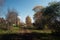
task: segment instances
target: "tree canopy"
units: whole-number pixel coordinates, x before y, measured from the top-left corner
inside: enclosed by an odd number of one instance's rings
[[[60,26],[59,23],[60,25],[60,20],[59,22],[60,18],[60,2],[51,2],[53,3],[49,3],[51,4],[49,5],[44,9],[43,14],[44,18],[46,19],[46,23],[52,28],[55,29],[59,30]],[[51,25],[52,26],[50,26],[50,25]]]

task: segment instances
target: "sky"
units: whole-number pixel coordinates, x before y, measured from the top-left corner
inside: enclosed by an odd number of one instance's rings
[[[7,13],[8,9],[14,9],[18,12],[18,16],[21,20],[21,21],[25,22],[25,18],[28,16],[30,16],[32,20],[33,23],[33,15],[35,14],[33,10],[32,9],[36,6],[44,6],[44,7],[48,6],[48,3],[51,2],[56,1],[60,1],[58,0],[6,0],[3,7],[1,7],[1,11],[2,10],[0,14],[0,17],[5,17]]]

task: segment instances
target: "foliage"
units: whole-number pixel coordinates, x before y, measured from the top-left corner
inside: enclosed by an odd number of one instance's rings
[[[28,15],[26,18],[26,23],[27,27],[32,25],[31,20],[31,19]]]
[[[60,24],[59,26],[60,22],[59,19],[60,21],[59,17],[60,19],[60,2],[53,2],[53,4],[51,4],[44,9],[43,13],[44,19],[45,17],[46,24],[48,24],[50,28],[52,28],[56,30],[56,31],[60,29]]]
[[[9,25],[7,26],[13,26],[13,24],[18,25],[18,21],[20,24],[20,19],[18,17],[18,13],[14,10],[8,10],[8,12],[6,16],[6,19]]]
[[[60,22],[60,2],[53,2],[49,3],[49,5],[47,7],[43,8],[39,11],[37,12],[35,11],[36,10],[38,9],[33,8],[36,9],[34,11],[36,12],[34,15],[34,22],[35,20],[34,24],[36,27],[40,29],[45,27],[45,25],[49,27],[47,28],[50,28],[54,30],[55,28],[56,31],[60,30],[60,24],[59,26]],[[37,7],[36,6],[36,8],[37,8]],[[39,6],[39,8],[40,8],[40,7]]]
[[[6,16],[6,20],[11,23],[14,24],[16,24],[17,20],[18,13],[16,11],[12,10],[13,11],[8,10],[8,12]]]
[[[42,20],[43,16],[42,15],[42,11],[43,7],[41,6],[36,6],[38,7],[34,8],[35,14],[34,15],[34,19],[35,23],[34,21],[34,26],[38,29],[42,29],[43,27]],[[36,10],[37,10],[39,9],[39,11],[37,13]]]

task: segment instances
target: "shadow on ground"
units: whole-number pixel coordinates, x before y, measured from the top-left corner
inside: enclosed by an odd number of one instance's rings
[[[54,34],[56,33],[48,34],[42,33],[44,34],[40,33],[26,33],[24,34],[8,34],[0,35],[0,40],[60,40],[60,34]]]

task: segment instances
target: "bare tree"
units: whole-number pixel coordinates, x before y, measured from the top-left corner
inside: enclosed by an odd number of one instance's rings
[[[14,10],[8,10],[8,12],[6,16],[6,20],[8,21],[9,26],[13,26],[13,24],[17,25],[18,19],[18,13]]]

